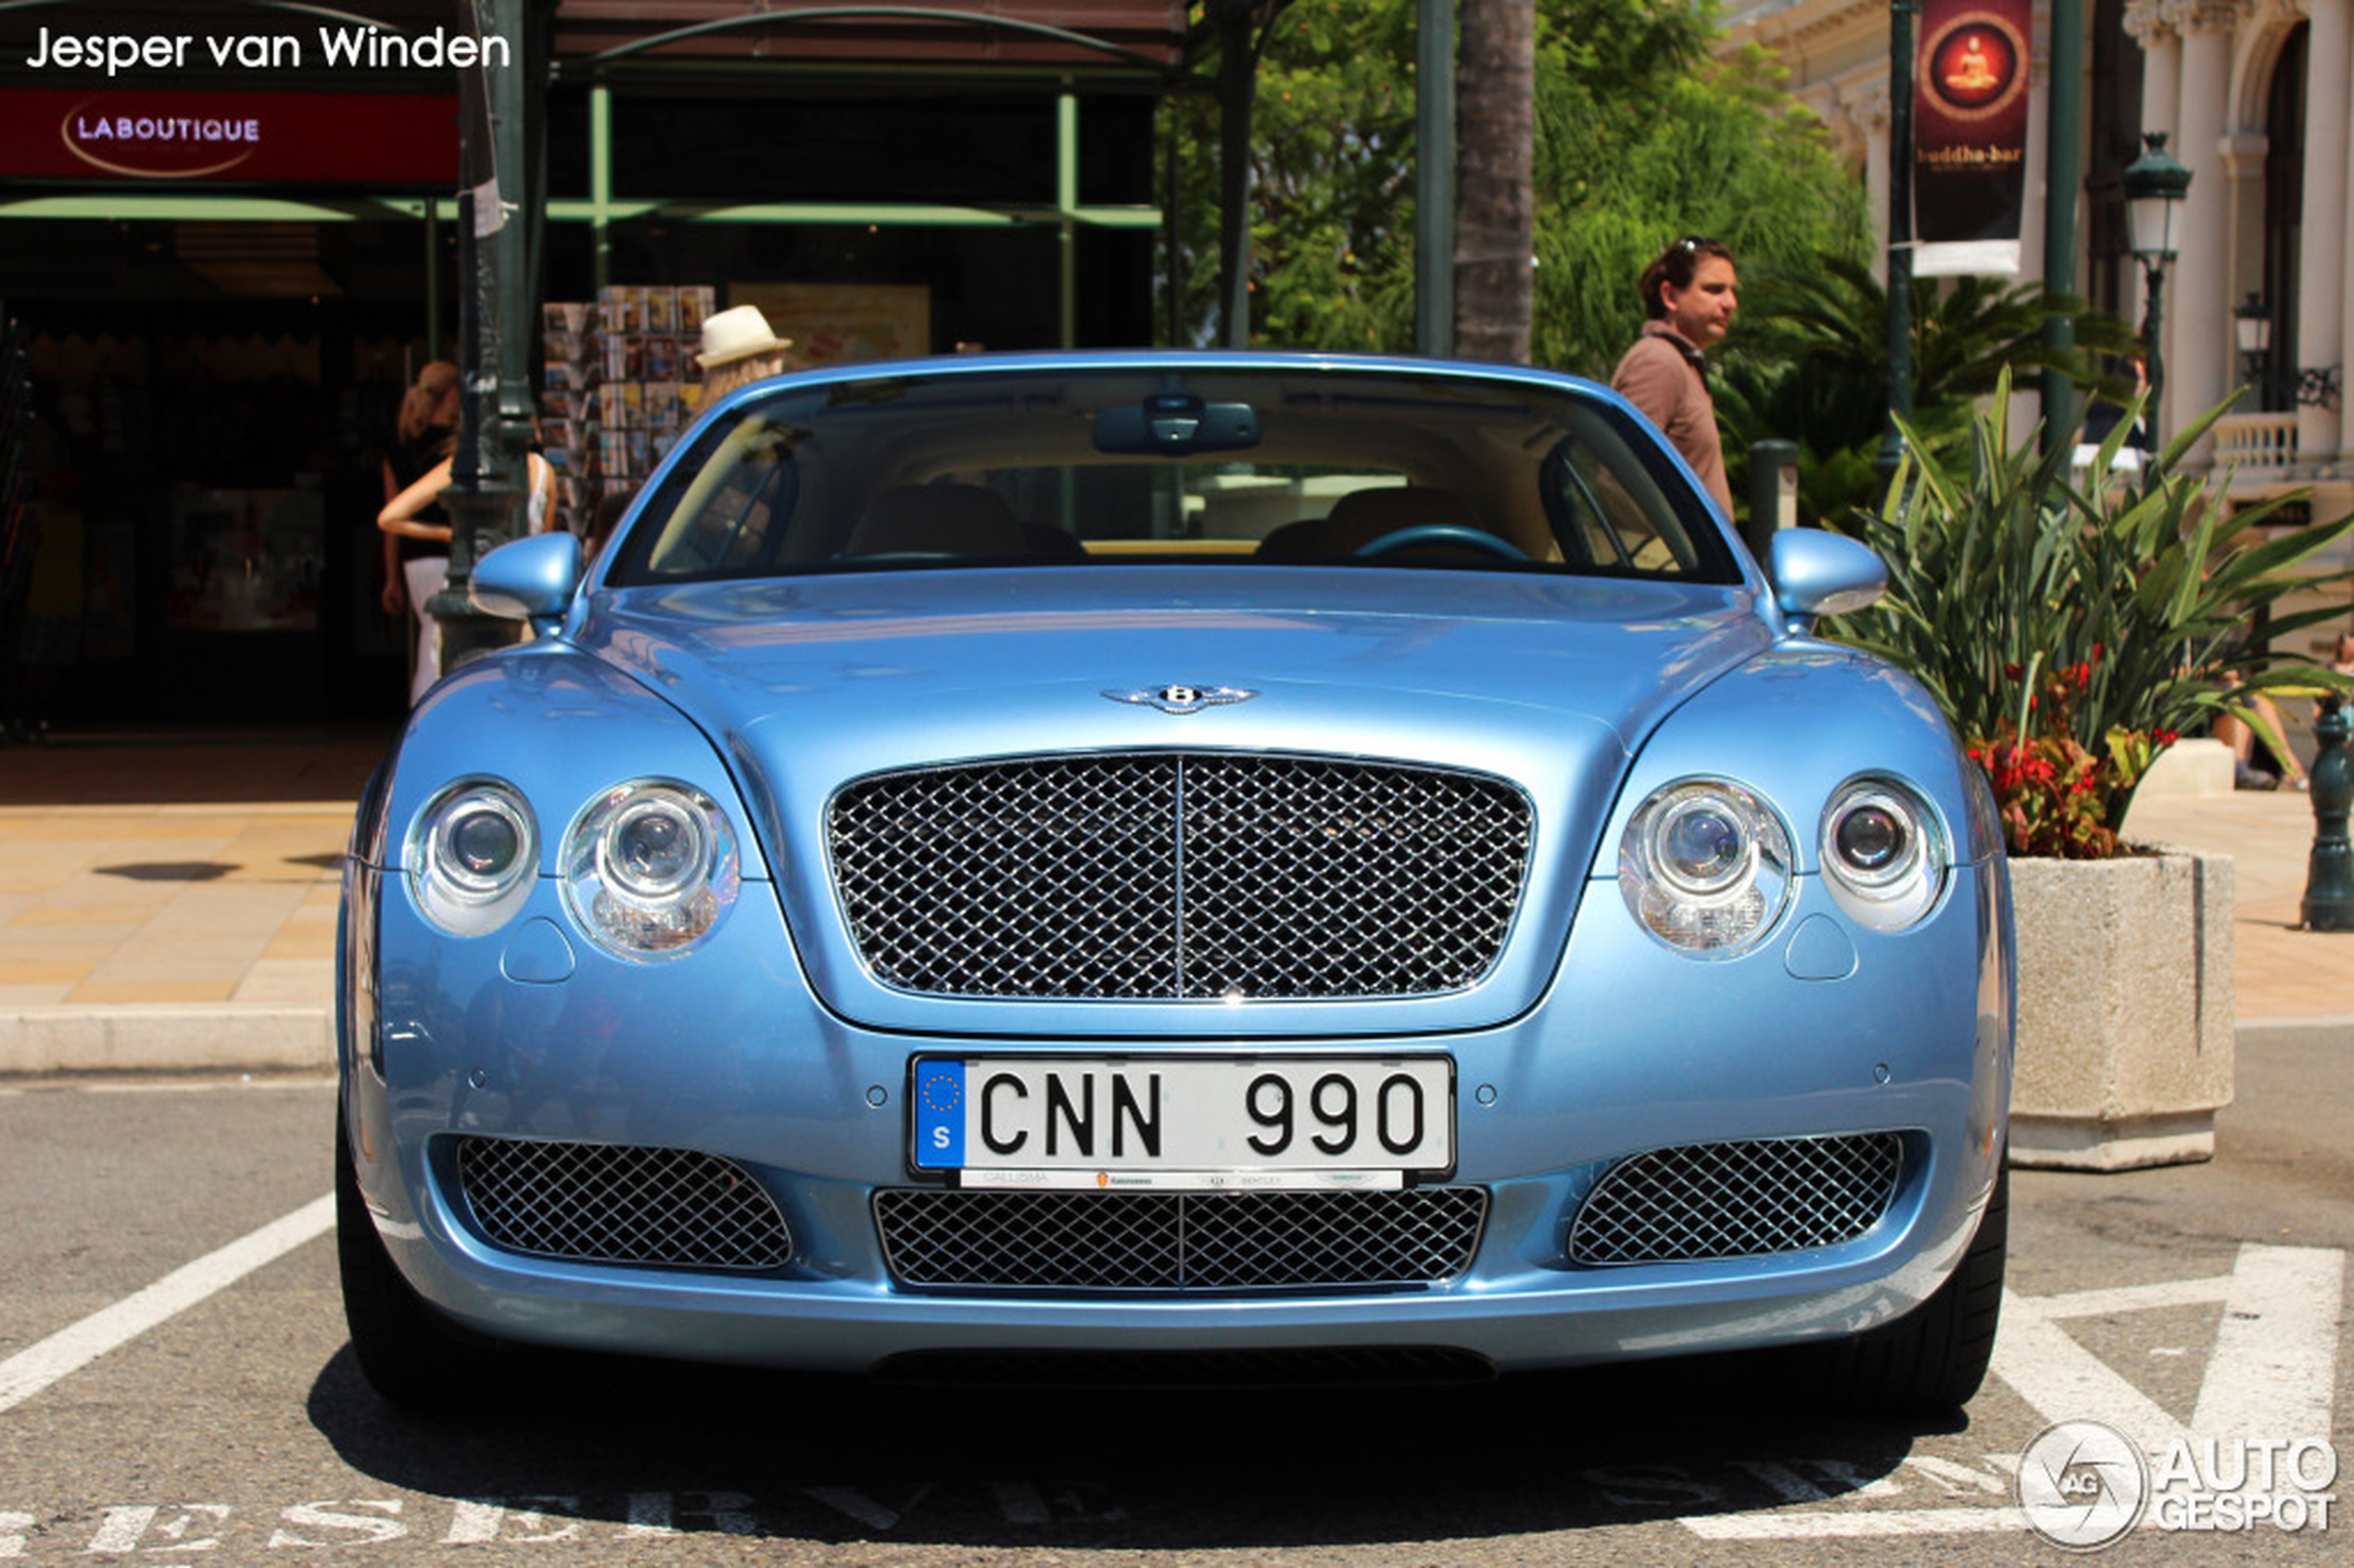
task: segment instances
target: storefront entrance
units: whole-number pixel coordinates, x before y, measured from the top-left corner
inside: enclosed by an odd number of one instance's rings
[[[208,294],[187,285],[188,224],[68,222],[19,229],[16,235],[78,260],[83,278],[114,285],[108,293],[16,293],[6,302],[24,349],[33,415],[19,457],[24,483],[18,595],[24,633],[9,651],[8,721],[18,726],[304,721],[398,714],[405,698],[403,625],[380,610],[379,466],[400,392],[426,348],[416,329],[423,256],[414,232],[337,235],[330,259],[383,274],[377,299],[337,287],[291,295],[267,291],[299,272],[324,272],[313,236],[244,226],[212,241],[211,268],[244,295]]]
[[[449,70],[330,69],[309,46],[313,9],[273,0],[202,0],[149,19],[157,35],[280,38],[302,69],[130,70],[82,79],[0,48],[0,315],[20,335],[35,417],[21,449],[20,523],[0,554],[0,725],[250,724],[394,717],[406,706],[408,624],[381,609],[383,465],[401,393],[426,360],[460,358],[458,84]],[[1174,265],[1162,209],[1156,107],[1190,69],[1188,7],[1178,0],[1107,0],[1075,32],[1056,5],[1013,0],[912,28],[885,3],[827,22],[722,0],[618,23],[596,7],[535,0],[552,31],[552,70],[524,56],[544,179],[504,188],[533,235],[528,285],[540,302],[587,312],[629,298],[760,302],[812,362],[968,348],[1136,346],[1155,337],[1155,280]],[[544,426],[569,423],[570,454],[627,452],[634,461],[595,475],[602,490],[642,480],[636,412],[693,379],[684,328],[638,343],[604,322],[606,398],[548,370],[580,347],[577,331],[533,348]],[[445,25],[445,0],[361,0],[390,36]],[[0,43],[28,43],[38,10],[0,23]]]

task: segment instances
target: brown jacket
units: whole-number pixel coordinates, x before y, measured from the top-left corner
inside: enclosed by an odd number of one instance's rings
[[[1662,320],[1647,322],[1642,334],[1613,372],[1612,386],[1656,424],[1694,471],[1728,519],[1732,515],[1731,499],[1712,399],[1705,385],[1702,352]]]

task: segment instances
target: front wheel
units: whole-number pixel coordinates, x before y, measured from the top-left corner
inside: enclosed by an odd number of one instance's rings
[[[1836,1403],[1854,1410],[1895,1413],[1926,1414],[1948,1411],[1963,1405],[1978,1392],[1992,1359],[2006,1271],[2007,1231],[2007,1166],[2000,1167],[1978,1230],[1961,1263],[1931,1296],[1911,1313],[1835,1347],[1828,1387]]]
[[[345,1120],[340,1112],[336,1130],[335,1175],[338,1266],[346,1319],[355,1357],[368,1384],[389,1404],[417,1410],[453,1407],[473,1398],[490,1369],[486,1347],[434,1312],[399,1272],[384,1246],[360,1188]]]

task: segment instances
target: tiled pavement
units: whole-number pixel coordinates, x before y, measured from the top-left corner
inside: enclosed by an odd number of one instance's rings
[[[2294,790],[2242,791],[2136,799],[2126,826],[2129,837],[2232,855],[2234,863],[2234,982],[2238,1018],[2242,1020],[2328,1018],[2354,1021],[2354,931],[2310,931],[2300,928],[2316,824],[2309,797]]]
[[[0,815],[0,1006],[245,1003],[312,1004],[319,1000],[312,966],[331,954],[337,876],[349,806],[268,803],[248,805],[75,806],[36,813],[10,809]]]
[[[391,738],[387,727],[295,732],[95,736],[0,750],[0,1074],[60,1070],[324,1068],[332,1058],[328,1031],[338,867],[358,791]],[[2314,826],[2308,798],[2292,792],[2145,798],[2128,826],[2134,837],[2231,854],[2235,861],[2234,980],[2240,1020],[2354,1017],[2354,933],[2297,929]]]

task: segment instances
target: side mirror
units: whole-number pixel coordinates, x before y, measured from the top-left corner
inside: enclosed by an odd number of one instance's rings
[[[467,584],[468,599],[475,608],[490,615],[528,621],[538,636],[551,636],[561,624],[578,586],[583,565],[578,537],[568,532],[556,531],[513,540],[494,550],[475,564]]]
[[[1886,565],[1868,547],[1843,536],[1812,528],[1778,529],[1770,544],[1767,564],[1777,603],[1799,631],[1809,631],[1819,616],[1853,613],[1875,603],[1886,590]]]

